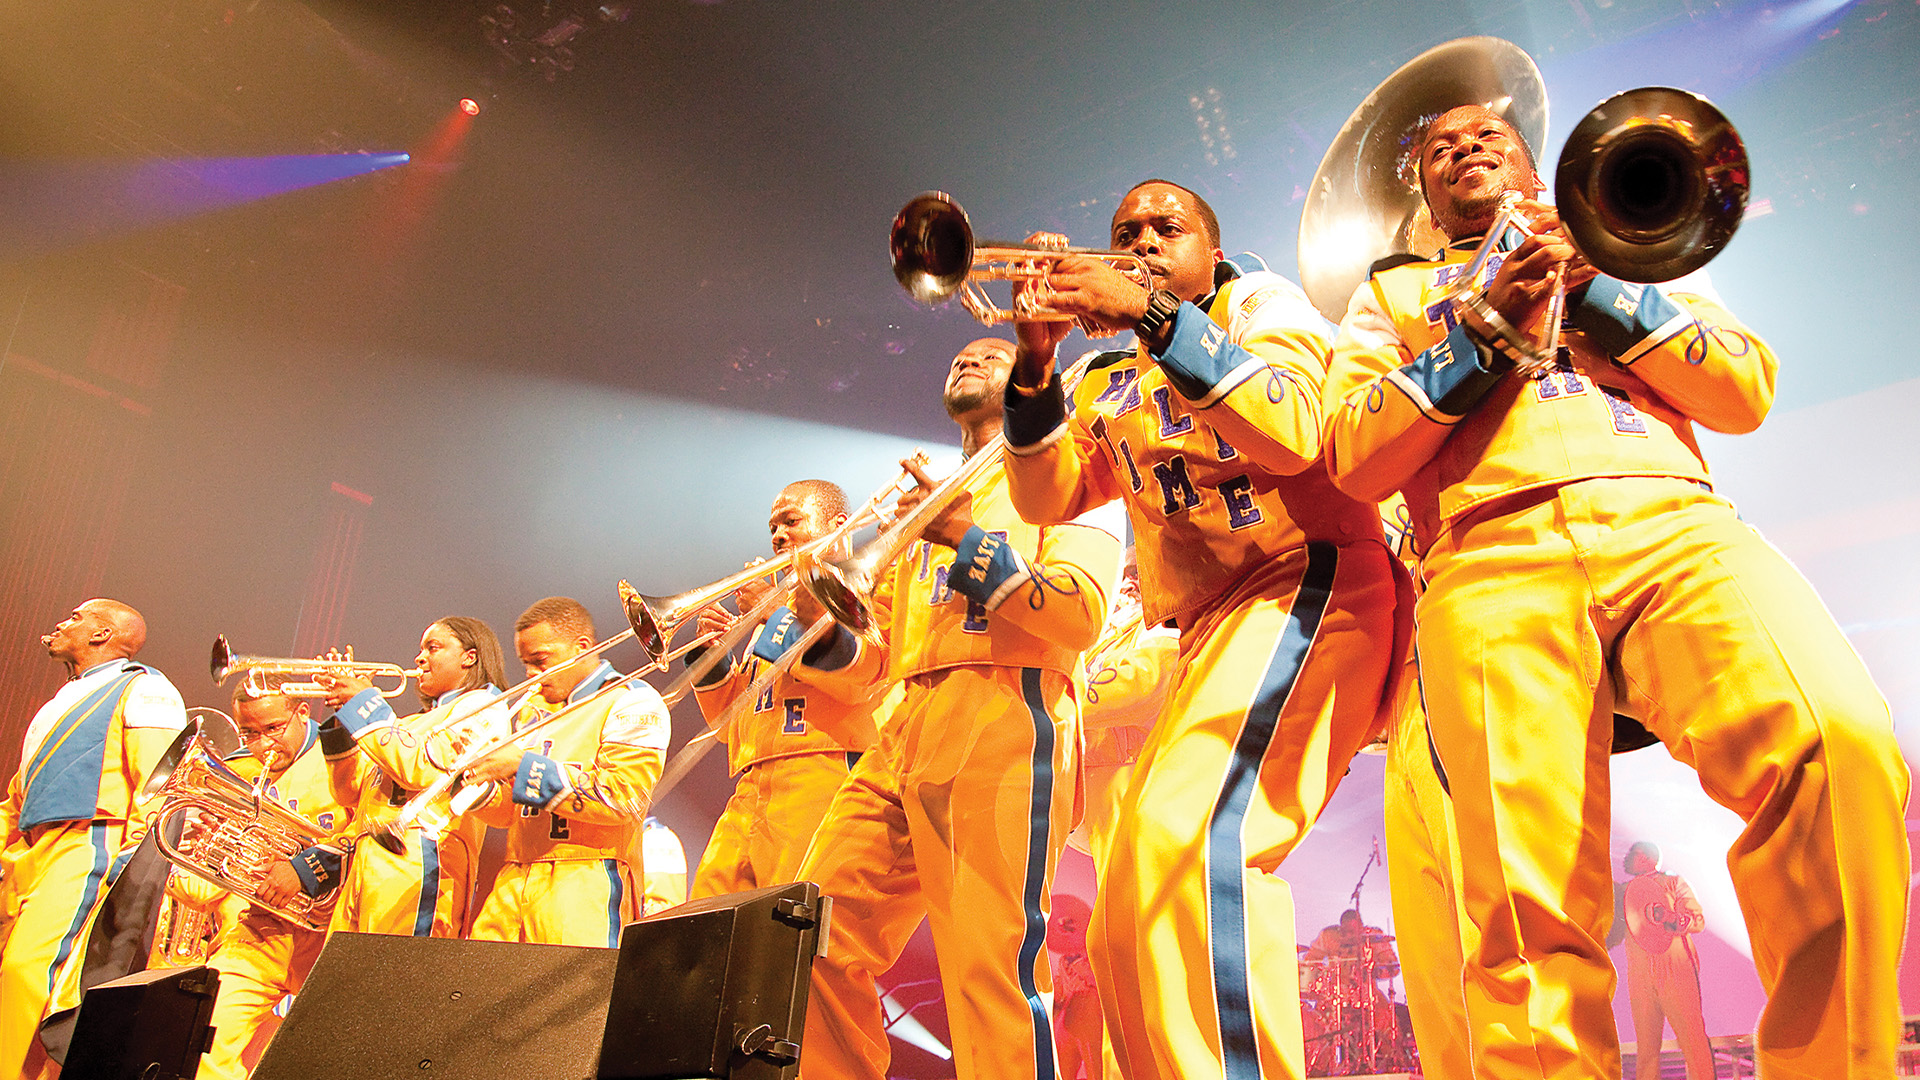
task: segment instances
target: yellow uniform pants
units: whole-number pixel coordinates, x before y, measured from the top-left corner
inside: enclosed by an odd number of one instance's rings
[[[630,866],[616,858],[504,864],[475,918],[471,937],[480,940],[617,948],[621,926],[640,917],[641,894]]]
[[[124,822],[80,822],[47,825],[31,844],[21,839],[5,852],[5,877],[0,879],[0,1080],[36,1074],[50,1065],[38,1040],[38,1028],[55,984],[73,953],[84,945],[81,939],[89,916],[105,888],[110,863],[124,844]],[[78,979],[77,964],[71,978]]]
[[[849,773],[848,755],[843,750],[787,756],[759,762],[744,770],[712,832],[691,887],[691,900],[796,881],[800,864],[832,798]]]
[[[435,831],[412,828],[405,833],[406,852],[396,856],[369,838],[356,845],[330,926],[332,930],[412,936],[461,937],[466,926],[469,897],[478,847],[467,829],[457,829],[443,836]]]
[[[326,938],[325,932],[304,929],[253,908],[235,922],[223,935],[208,964],[221,974],[212,1017],[214,1043],[202,1059],[196,1080],[244,1080],[251,1070],[245,1056],[280,1001],[300,988],[319,955]]]
[[[1452,807],[1432,759],[1416,677],[1410,674],[1402,686],[1404,701],[1388,740],[1384,798],[1388,873],[1398,950],[1409,961],[1403,968],[1409,1010],[1424,1076],[1430,1080],[1473,1080],[1461,976],[1472,929],[1459,905],[1458,861]]]
[[[1735,515],[1730,504],[1686,480],[1610,477],[1509,497],[1439,538],[1422,563],[1428,587],[1419,604],[1418,646],[1431,734],[1454,800],[1465,910],[1481,936],[1464,969],[1476,1077],[1612,1077],[1621,1069],[1611,1007],[1615,976],[1603,942],[1611,911],[1609,754],[1615,709],[1639,719],[1678,759],[1696,768],[1704,791],[1748,822],[1727,861],[1746,916],[1758,975],[1771,998],[1755,1033],[1763,1075],[1830,1079],[1891,1076],[1900,1016],[1895,972],[1906,923],[1909,857],[1902,814],[1910,781],[1894,742],[1889,713],[1860,660],[1805,580]]]
[[[1209,615],[1181,634],[1181,669],[1134,772],[1097,891],[1090,947],[1120,1070],[1129,1080],[1300,1077],[1305,1069],[1290,887],[1273,873],[1314,822],[1352,758],[1385,713],[1383,696],[1401,664],[1395,609],[1402,588],[1384,544],[1365,543],[1344,547],[1314,543],[1262,566]]]
[[[1704,1024],[1697,958],[1685,939],[1678,936],[1659,954],[1651,953],[1629,937],[1625,944],[1630,1004],[1636,1031],[1636,1080],[1659,1080],[1665,1027],[1670,1024],[1684,1056],[1688,1080],[1713,1080],[1716,1074],[1709,1038]]]
[[[801,1070],[815,1080],[882,1080],[891,1057],[876,979],[895,962],[923,917],[928,919],[944,988],[959,1080],[1053,1080],[1054,1039],[1046,1001],[1051,979],[1044,947],[1051,874],[1071,821],[1075,697],[1066,675],[1040,669],[969,666],[941,670],[907,679],[904,701],[834,799],[799,872],[834,900],[828,951],[815,961]]]

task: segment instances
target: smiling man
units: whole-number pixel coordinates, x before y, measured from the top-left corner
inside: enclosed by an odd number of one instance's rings
[[[1383,265],[1351,298],[1326,386],[1328,461],[1336,484],[1364,500],[1404,493],[1426,589],[1418,604],[1419,669],[1438,780],[1453,796],[1464,909],[1477,934],[1464,967],[1408,982],[1462,984],[1476,1077],[1616,1077],[1621,1069],[1610,1003],[1616,977],[1604,944],[1610,894],[1604,844],[1611,809],[1607,765],[1617,711],[1635,718],[1697,772],[1704,790],[1748,822],[1728,861],[1770,1000],[1756,1031],[1761,1073],[1787,1078],[1891,1076],[1900,1015],[1895,975],[1905,923],[1909,853],[1902,812],[1909,785],[1884,704],[1859,658],[1805,580],[1714,492],[1693,425],[1735,434],[1757,428],[1773,400],[1774,354],[1727,311],[1701,274],[1647,286],[1598,275],[1568,243],[1550,206],[1520,203],[1540,233],[1518,239],[1463,296],[1448,294],[1508,191],[1532,200],[1543,189],[1525,145],[1505,120],[1482,106],[1444,112],[1423,138],[1419,180],[1434,221],[1453,243],[1433,258]],[[1537,380],[1514,373],[1515,344],[1537,341],[1556,275],[1569,285],[1561,351]],[[1433,959],[1408,950],[1409,969]]]
[[[1070,399],[1053,368],[1068,323],[1022,322],[1014,377],[1005,398],[1012,500],[1028,522],[1060,522],[1117,499],[1125,503],[1135,537],[1145,624],[1180,627],[1178,671],[1121,807],[1096,900],[1090,949],[1122,1074],[1131,1078],[1302,1077],[1305,1068],[1297,980],[1289,962],[1294,935],[1291,890],[1274,872],[1311,826],[1352,757],[1381,723],[1406,636],[1402,584],[1373,507],[1335,490],[1322,467],[1320,397],[1332,332],[1298,288],[1248,256],[1223,260],[1216,217],[1201,197],[1180,185],[1150,179],[1125,194],[1111,221],[1112,246],[1142,258],[1153,277],[1150,291],[1093,257],[1061,257],[1047,276],[1055,308],[1108,327],[1135,329],[1134,348],[1101,355]]]

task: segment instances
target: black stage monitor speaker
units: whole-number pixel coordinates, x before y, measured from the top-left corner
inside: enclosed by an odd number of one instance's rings
[[[599,1080],[687,1080],[694,1078],[745,1080],[794,1080],[807,1008],[812,959],[826,938],[829,903],[812,883],[803,882],[690,902],[624,927],[597,1073]]]
[[[253,1075],[255,1080],[580,1080],[591,1076],[619,952],[611,949],[336,933],[329,940]]]
[[[67,1080],[175,1080],[194,1077],[211,1037],[210,1022],[220,974],[204,966],[146,970],[88,988],[82,1000],[62,1074]]]

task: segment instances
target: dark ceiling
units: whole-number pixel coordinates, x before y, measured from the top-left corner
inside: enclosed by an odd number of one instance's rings
[[[450,171],[422,178],[423,163],[128,235],[94,235],[189,288],[201,319],[244,322],[249,331],[554,374],[604,385],[911,435],[946,434],[927,397],[951,351],[976,331],[961,312],[916,309],[892,283],[883,252],[886,223],[907,195],[934,186],[954,193],[988,237],[1050,227],[1097,245],[1119,192],[1149,174],[1187,182],[1217,203],[1231,248],[1255,248],[1289,271],[1301,192],[1344,115],[1392,68],[1437,41],[1474,32],[1508,36],[1532,51],[1555,86],[1610,88],[1644,69],[1704,89],[1717,84],[1756,148],[1757,197],[1843,215],[1838,228],[1811,221],[1842,252],[1852,251],[1836,182],[1912,184],[1920,11],[1908,0],[1763,4],[1693,0],[1451,0],[1406,4],[1335,0],[1290,4],[921,4],[652,0],[596,8],[589,0],[351,2],[90,0],[56,5],[0,4],[0,86],[10,99],[0,152],[13,157],[194,157],[423,148],[463,94],[484,103]],[[1806,15],[1816,18],[1785,45],[1755,48],[1734,31]],[[539,36],[563,41],[571,71],[535,61]],[[1592,102],[1555,100],[1555,137]],[[1842,382],[1872,386],[1885,373],[1864,370]],[[487,40],[505,21],[508,48]]]

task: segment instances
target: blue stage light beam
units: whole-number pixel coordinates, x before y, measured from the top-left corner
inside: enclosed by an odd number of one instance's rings
[[[404,152],[88,162],[0,161],[0,258],[54,249],[170,222],[407,164],[412,158]]]

